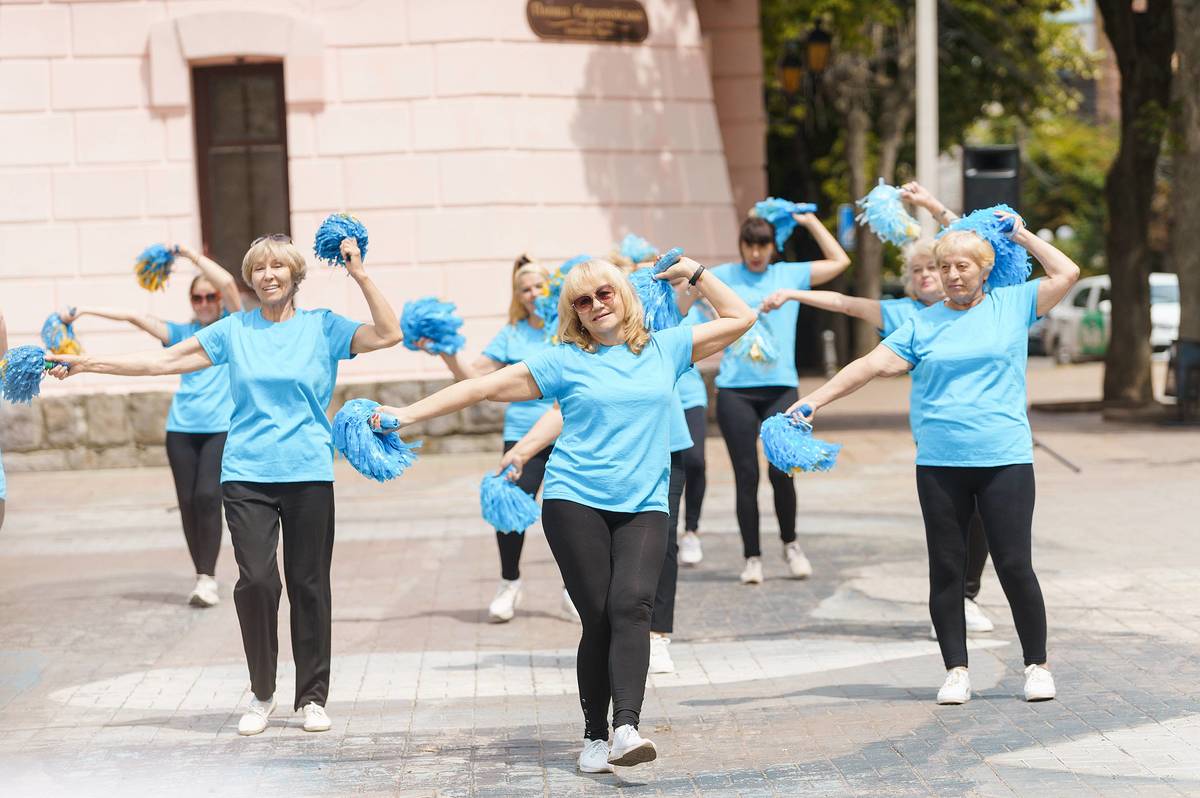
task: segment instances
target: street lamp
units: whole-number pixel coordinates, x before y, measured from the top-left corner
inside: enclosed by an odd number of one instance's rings
[[[818,19],[813,30],[808,34],[806,51],[808,70],[814,74],[822,74],[828,65],[831,49],[832,35],[823,29],[820,20]]]
[[[804,62],[800,53],[801,43],[793,39],[786,43],[783,57],[780,62],[780,76],[783,89],[788,96],[793,96],[799,92],[804,74]]]

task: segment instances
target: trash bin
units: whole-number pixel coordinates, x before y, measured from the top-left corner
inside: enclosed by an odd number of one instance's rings
[[[1172,343],[1164,394],[1176,397],[1178,421],[1185,423],[1200,423],[1200,340],[1180,339]]]

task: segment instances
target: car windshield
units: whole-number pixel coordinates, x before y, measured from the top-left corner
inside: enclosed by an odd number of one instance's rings
[[[1173,303],[1178,304],[1180,300],[1179,289],[1177,284],[1168,284],[1150,285],[1150,300],[1151,304],[1162,304]]]

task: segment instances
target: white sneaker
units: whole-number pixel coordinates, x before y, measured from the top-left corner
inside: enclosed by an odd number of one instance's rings
[[[331,727],[331,721],[324,707],[316,704],[315,702],[310,702],[301,709],[304,716],[303,729],[307,732],[321,732],[328,731]]]
[[[521,583],[519,579],[510,581],[506,579],[502,581],[488,609],[489,621],[493,623],[502,623],[510,621],[514,616],[515,610],[519,605],[522,598]]]
[[[679,541],[678,559],[680,564],[688,566],[694,566],[699,564],[703,558],[703,552],[700,537],[697,532],[685,532]]]
[[[253,696],[246,711],[238,722],[238,734],[245,736],[256,735],[264,731],[268,725],[268,718],[277,706],[273,696],[267,701],[261,701]]]
[[[971,697],[971,690],[970,681],[967,669],[963,667],[956,667],[948,670],[945,682],[938,692],[937,697],[937,703],[941,705],[957,705],[966,703]]]
[[[216,606],[220,601],[218,593],[218,583],[211,575],[197,574],[195,585],[189,597],[188,602],[191,606],[205,608]]]
[[[1027,702],[1051,700],[1056,697],[1056,687],[1051,672],[1042,665],[1033,664],[1025,668],[1026,681],[1024,687],[1024,695]]]
[[[568,592],[564,587],[562,594],[562,602],[561,609],[567,616],[577,622],[581,620],[578,612]]]
[[[760,557],[751,557],[746,559],[746,563],[744,568],[740,575],[740,579],[743,584],[761,584],[763,581],[763,571]]]
[[[607,760],[609,764],[616,766],[631,766],[652,761],[657,758],[657,751],[653,742],[641,737],[637,729],[627,724],[619,727],[614,731],[611,748]]]
[[[993,623],[983,612],[974,600],[965,597],[964,602],[966,629],[968,634],[975,633],[987,633],[993,631],[994,627]]]
[[[650,652],[648,673],[655,674],[674,673],[675,667],[668,649],[670,642],[669,637],[651,633],[650,640]]]
[[[613,773],[613,766],[608,762],[609,746],[606,740],[585,740],[583,749],[578,759],[578,769],[585,773]]]
[[[794,541],[784,545],[783,556],[788,565],[792,578],[799,579],[805,579],[812,575],[812,568],[810,562],[804,554],[798,542]]]

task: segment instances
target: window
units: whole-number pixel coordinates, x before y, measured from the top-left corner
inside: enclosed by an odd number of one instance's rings
[[[1087,309],[1089,305],[1089,299],[1093,291],[1093,286],[1085,286],[1078,290],[1072,301],[1072,306],[1080,308]]]
[[[285,111],[282,63],[201,67],[193,69],[193,93],[195,112],[196,153],[203,243],[206,253],[241,280],[241,261],[251,241],[265,233],[290,233]]]

